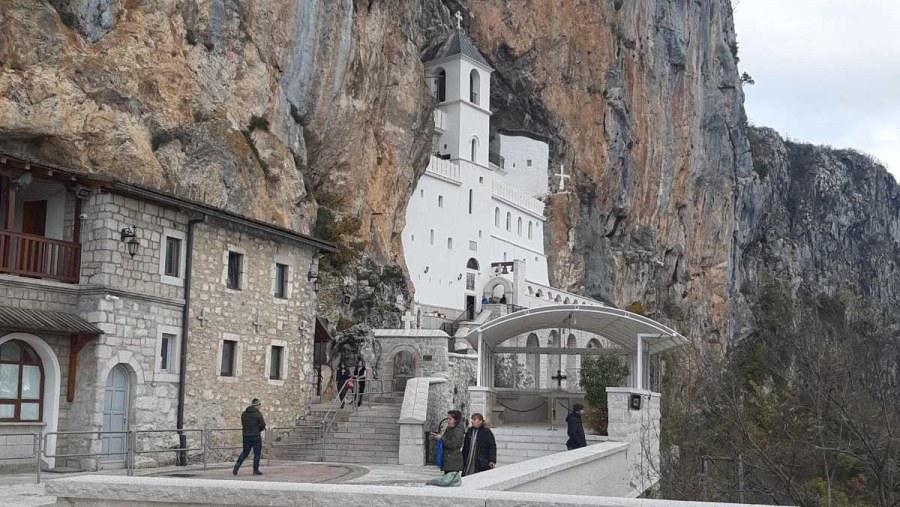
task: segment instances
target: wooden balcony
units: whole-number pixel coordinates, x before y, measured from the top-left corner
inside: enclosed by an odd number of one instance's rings
[[[40,236],[0,229],[0,273],[4,273],[28,277],[48,279],[69,283],[78,283],[80,267],[80,247],[79,243],[51,239]]]

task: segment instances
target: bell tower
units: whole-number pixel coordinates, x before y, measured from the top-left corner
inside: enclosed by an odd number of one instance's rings
[[[423,59],[438,113],[443,123],[437,131],[438,135],[436,152],[453,160],[460,159],[470,161],[483,167],[488,167],[489,132],[490,122],[490,77],[493,69],[461,28],[461,14],[456,12],[457,27],[444,42],[431,48],[425,52]]]

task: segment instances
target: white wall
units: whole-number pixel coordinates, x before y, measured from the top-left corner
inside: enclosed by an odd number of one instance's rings
[[[509,185],[534,195],[543,195],[549,193],[548,176],[549,147],[547,143],[535,140],[525,136],[513,136],[498,134],[496,143],[499,154],[505,158],[504,168],[507,173],[504,182]],[[529,167],[528,161],[532,161]]]
[[[477,138],[476,163],[484,167],[488,166],[490,107],[490,69],[474,64],[466,58],[458,56],[443,61],[430,63],[426,70],[427,76],[437,76],[442,68],[446,73],[446,100],[437,106],[446,113],[445,131],[438,140],[438,151],[443,154],[449,153],[452,159],[462,159],[471,161],[471,140]],[[470,100],[469,90],[470,74],[473,69],[479,71],[479,104],[475,105]],[[437,79],[430,79],[432,90],[436,87]]]

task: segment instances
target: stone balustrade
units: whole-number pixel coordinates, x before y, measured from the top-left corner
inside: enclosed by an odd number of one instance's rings
[[[461,185],[460,169],[458,165],[451,161],[432,156],[426,171],[426,173],[452,183]]]
[[[544,207],[544,203],[525,192],[503,183],[495,179],[492,182],[492,195],[496,198],[524,211],[532,214],[543,219]]]

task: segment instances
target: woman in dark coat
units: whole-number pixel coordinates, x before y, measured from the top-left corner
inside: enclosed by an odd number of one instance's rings
[[[462,414],[457,410],[452,410],[448,412],[447,428],[442,435],[432,432],[432,438],[442,441],[443,449],[443,464],[442,469],[445,477],[428,482],[430,484],[444,486],[459,486],[461,483],[461,473],[463,469],[463,462],[462,449],[465,437],[461,422],[462,418]]]
[[[496,458],[496,443],[492,432],[489,428],[481,413],[474,413],[471,417],[471,426],[466,433],[463,448],[463,457],[464,463],[463,476],[465,476],[495,468]]]
[[[355,392],[358,399],[357,406],[361,406],[363,399],[363,393],[365,392],[366,382],[366,367],[363,359],[359,358],[353,373],[353,377],[355,385]]]
[[[342,364],[339,369],[337,374],[336,381],[337,387],[339,391],[339,397],[341,401],[341,408],[344,409],[344,399],[346,395],[349,388],[347,384],[347,380],[351,378],[348,368]]]
[[[587,445],[581,417],[584,411],[583,405],[578,403],[574,404],[572,412],[569,413],[566,419],[568,426],[568,434],[569,438],[566,444],[568,450],[586,447]]]

